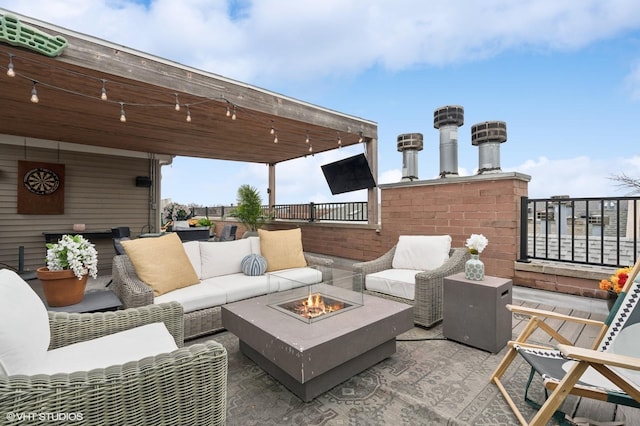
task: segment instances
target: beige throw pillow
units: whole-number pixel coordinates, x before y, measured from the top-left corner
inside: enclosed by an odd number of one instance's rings
[[[260,240],[260,249],[262,256],[267,260],[267,272],[277,271],[279,270],[300,267],[306,267],[307,265],[303,252],[300,227],[288,230],[270,231],[259,229],[258,233]]]
[[[199,279],[187,255],[179,236],[174,232],[163,236],[155,238],[141,238],[121,242],[133,265],[139,278],[153,289],[155,297],[176,289],[199,283]]]

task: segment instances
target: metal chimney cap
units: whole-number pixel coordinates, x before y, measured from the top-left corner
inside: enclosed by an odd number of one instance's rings
[[[457,105],[452,105],[448,106],[444,106],[439,108],[434,111],[434,128],[438,129],[444,125],[455,125],[459,127],[464,124],[464,107]]]
[[[474,124],[471,129],[471,137],[472,145],[476,146],[481,143],[488,142],[497,142],[502,143],[507,140],[507,135],[506,122],[502,121],[485,121],[485,122]]]
[[[397,140],[397,150],[400,152],[411,149],[421,151],[423,148],[423,133],[406,133],[398,135]]]

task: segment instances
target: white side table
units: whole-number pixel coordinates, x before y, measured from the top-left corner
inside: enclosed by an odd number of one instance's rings
[[[512,303],[512,280],[485,275],[485,280],[479,281],[467,280],[463,272],[445,278],[443,293],[443,333],[446,338],[471,346],[494,353],[499,352],[512,337],[512,313],[506,309],[506,305]]]

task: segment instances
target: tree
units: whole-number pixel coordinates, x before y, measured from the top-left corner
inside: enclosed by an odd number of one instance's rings
[[[262,200],[260,194],[256,188],[246,184],[239,186],[237,193],[237,207],[232,215],[238,219],[247,229],[248,232],[256,232],[259,226],[265,222],[265,219],[262,213]]]
[[[612,175],[609,179],[613,180],[619,183],[615,186],[622,188],[629,188],[632,190],[631,194],[640,193],[640,179],[636,179],[629,176],[624,173],[617,175]]]

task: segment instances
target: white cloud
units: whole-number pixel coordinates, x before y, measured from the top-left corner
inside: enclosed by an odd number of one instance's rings
[[[616,183],[611,180],[611,176],[618,173],[621,169],[611,167],[611,163],[583,156],[573,158],[554,160],[544,157],[528,161],[509,170],[503,168],[504,171],[516,171],[533,176],[528,186],[529,192],[529,198],[547,198],[557,195],[567,195],[571,197],[602,197],[604,193],[613,196],[624,196],[628,191],[616,187]],[[620,158],[620,164],[624,163],[626,159]],[[636,156],[632,161],[638,161]]]
[[[629,73],[625,78],[625,87],[631,99],[636,101],[640,101],[640,61],[637,61],[632,67],[631,71]]]
[[[583,0],[579,3],[542,0],[524,2],[452,0],[444,7],[434,8],[431,3],[406,0],[351,1],[333,0],[263,0],[249,3],[206,0],[154,0],[147,7],[136,1],[106,1],[58,0],[53,8],[48,0],[21,2],[0,0],[0,6],[69,28],[229,77],[246,81],[269,82],[284,78],[303,80],[333,75],[356,75],[377,64],[396,71],[426,64],[448,64],[495,56],[507,49],[525,47],[542,50],[579,48],[595,40],[606,38],[638,26],[640,22],[640,2],[633,0]],[[234,16],[231,7],[242,7],[241,16]]]

